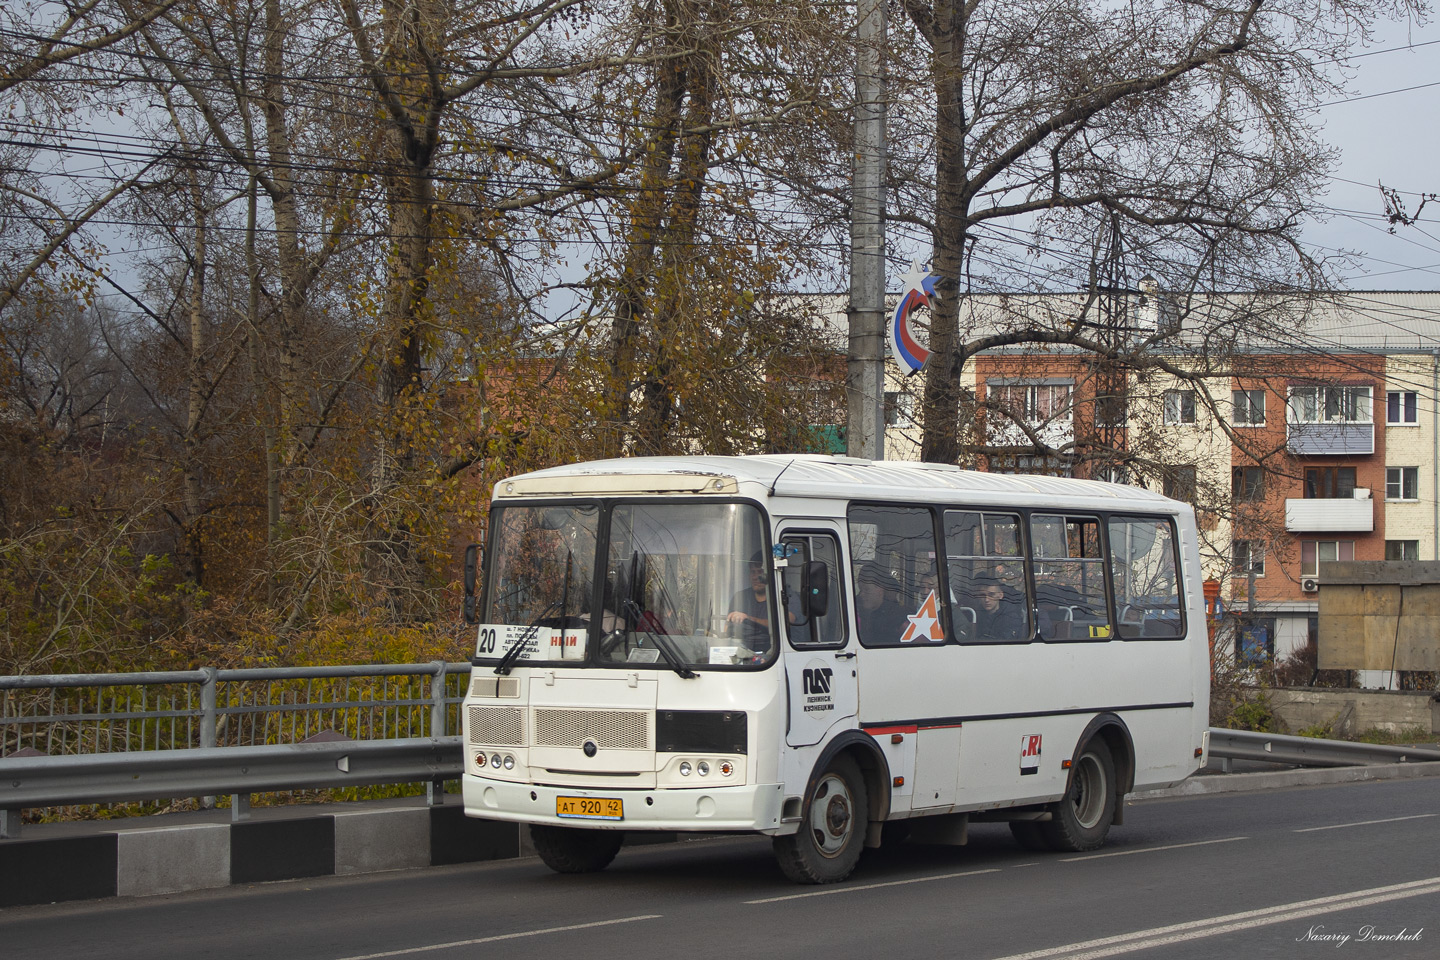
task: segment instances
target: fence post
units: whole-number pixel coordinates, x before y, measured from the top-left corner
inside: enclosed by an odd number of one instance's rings
[[[200,667],[203,678],[200,689],[200,701],[201,709],[199,746],[203,748],[215,747],[217,743],[217,704],[218,672],[215,667]],[[217,799],[213,796],[200,797],[201,809],[214,809]]]
[[[446,662],[437,660],[430,663],[435,672],[431,679],[430,693],[431,707],[430,737],[439,739],[445,736],[447,731],[445,694],[446,684]],[[427,783],[427,805],[432,806],[444,805],[444,780],[435,780]]]
[[[200,689],[201,708],[200,747],[215,747],[217,743],[217,682],[218,672],[215,667],[200,667],[200,671],[204,676]]]
[[[19,809],[0,809],[0,839],[15,839],[20,836],[23,810]]]

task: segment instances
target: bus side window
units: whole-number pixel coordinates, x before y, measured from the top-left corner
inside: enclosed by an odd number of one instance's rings
[[[1183,602],[1179,584],[1176,542],[1171,522],[1165,518],[1137,517],[1113,517],[1108,521],[1111,556],[1111,583],[1119,618],[1118,631],[1123,639],[1147,639],[1178,638],[1184,635]]]
[[[1026,592],[1020,515],[1014,514],[959,510],[946,510],[944,517],[951,600],[957,612],[954,618],[957,634],[962,641],[1014,642],[1029,641],[1033,635]]]
[[[1100,525],[1095,517],[1031,514],[1031,536],[1035,557],[1035,602],[1040,615],[1039,634],[1043,640],[1109,640],[1113,635],[1109,618]]]
[[[781,541],[788,559],[782,577],[784,592],[782,598],[788,635],[793,646],[837,647],[845,645],[846,639],[843,593],[840,581],[841,564],[838,543],[834,537],[826,534],[796,534],[784,536]],[[813,613],[807,598],[818,590],[828,598],[823,613]],[[809,573],[819,574],[823,571],[825,582],[813,584],[809,582]]]

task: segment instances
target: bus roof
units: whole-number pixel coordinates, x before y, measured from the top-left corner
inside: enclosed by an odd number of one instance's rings
[[[760,485],[773,496],[879,500],[1003,503],[1025,506],[1056,499],[1093,509],[1144,509],[1175,513],[1189,506],[1136,486],[1040,475],[983,473],[947,465],[906,461],[876,461],[818,454],[771,454],[746,456],[644,457],[583,462],[522,474],[495,484],[494,499],[517,497],[671,494],[738,494],[744,486]]]

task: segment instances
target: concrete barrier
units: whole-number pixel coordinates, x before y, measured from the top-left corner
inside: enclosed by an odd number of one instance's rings
[[[1427,734],[1440,733],[1440,708],[1431,692],[1279,687],[1267,691],[1273,709],[1291,732],[1331,724],[1335,735],[1346,736],[1373,729],[1397,733],[1418,727]]]
[[[460,805],[426,806],[421,798],[307,807],[255,808],[251,819],[232,824],[223,810],[161,815],[128,823],[113,821],[72,822],[27,826],[24,839],[0,840],[0,907],[122,896],[150,896],[240,884],[331,875],[349,875],[534,855],[526,832],[519,825],[466,818]],[[1172,788],[1130,794],[1127,802],[1218,793],[1244,792],[1363,780],[1440,776],[1440,762],[1195,776]],[[677,840],[675,833],[637,834],[628,843],[653,843]]]

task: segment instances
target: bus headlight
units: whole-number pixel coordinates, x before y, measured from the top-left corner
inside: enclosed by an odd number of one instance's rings
[[[710,771],[710,766],[708,762],[704,761],[699,761],[696,768],[698,775],[703,777],[708,775]]]
[[[682,761],[680,764],[678,769],[681,776],[689,776],[693,770],[689,761]]]
[[[507,755],[503,759],[503,770],[509,771],[513,769],[515,765],[515,761],[513,756]]]

